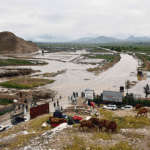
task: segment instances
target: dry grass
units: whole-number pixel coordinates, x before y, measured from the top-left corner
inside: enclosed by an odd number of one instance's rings
[[[127,143],[128,142],[121,141],[120,142],[116,144],[113,146],[108,147],[108,150],[133,150],[132,146]]]
[[[48,73],[48,72],[43,74],[44,77],[54,77],[58,75],[59,74],[66,73],[66,68],[65,70],[57,71],[57,73],[52,72],[54,73]]]
[[[131,138],[135,138],[135,136],[137,140],[137,138],[142,139],[144,136],[139,133],[134,132],[132,131],[133,132],[128,132],[124,134],[126,137]]]
[[[113,62],[106,63],[104,66],[99,68],[100,67],[91,68],[87,69],[87,71],[92,72],[96,73],[94,74],[97,75],[101,72],[105,71],[110,68],[120,60],[120,57],[118,56],[116,56],[113,61]]]
[[[33,87],[42,86],[48,83],[52,83],[55,81],[53,80],[44,79],[32,78],[27,78],[23,77],[25,78],[20,78],[12,79],[12,80],[0,83],[0,85],[8,88],[15,88],[24,89],[28,89]]]
[[[110,140],[112,139],[112,135],[110,134],[108,134],[104,132],[97,132],[99,131],[95,132],[94,131],[92,139],[94,140],[97,139]]]
[[[149,126],[150,124],[150,119],[146,117],[137,117],[133,116],[117,117],[113,117],[113,112],[110,110],[108,110],[100,108],[99,111],[102,115],[103,116],[102,118],[114,121],[116,121],[117,125],[117,129],[126,128],[142,128],[146,126]]]
[[[101,114],[103,119],[108,119],[108,120],[112,118],[113,114],[114,114],[113,111],[112,111],[105,109],[101,108],[99,109],[98,109],[100,113]]]
[[[17,125],[1,133],[0,138],[11,137],[11,135],[13,135],[15,136],[11,139],[13,140],[9,140],[7,141],[6,139],[5,143],[0,143],[1,147],[4,148],[8,148],[12,149],[17,147],[21,147],[27,144],[29,141],[30,140],[38,135],[40,135],[46,131],[52,129],[50,128],[52,127],[48,126],[44,128],[42,128],[42,124],[48,120],[48,118],[52,115],[48,114],[44,114],[46,115],[43,115],[28,121]],[[23,131],[29,132],[27,133],[29,134],[24,134]]]
[[[63,149],[70,150],[86,150],[88,148],[90,150],[131,150],[133,149],[132,146],[127,143],[128,142],[121,141],[118,143],[114,145],[106,147],[102,147],[102,146],[96,144],[92,144],[91,142],[89,143],[85,142],[84,139],[76,135],[73,137],[73,144],[69,145],[65,148]]]

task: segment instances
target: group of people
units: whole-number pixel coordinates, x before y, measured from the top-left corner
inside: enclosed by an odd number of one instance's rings
[[[60,107],[59,105],[59,101],[57,99],[57,105],[56,107],[56,102],[53,103],[54,107],[55,109],[55,107],[59,109],[59,110],[63,110],[63,106]],[[52,103],[54,99],[53,98],[52,96]],[[61,96],[60,94],[60,98],[61,100]]]
[[[68,96],[68,101],[70,101],[71,100],[73,104],[77,105],[77,99],[76,99],[78,96],[78,92],[72,92],[74,93],[70,96],[72,97]]]

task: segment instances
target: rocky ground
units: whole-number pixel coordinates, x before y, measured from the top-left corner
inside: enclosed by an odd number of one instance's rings
[[[38,127],[32,127],[33,128],[38,128],[38,130],[36,129],[31,129],[30,121],[28,121],[19,125],[15,126],[14,127],[3,132],[0,137],[1,138],[0,143],[2,149],[8,148],[13,149],[29,150],[30,149],[52,149],[61,150],[65,149],[69,150],[74,149],[78,150],[79,149],[96,149],[96,147],[98,147],[104,149],[120,149],[122,148],[124,150],[128,149],[149,150],[150,148],[149,139],[150,141],[150,126],[146,126],[139,128],[125,128],[117,129],[117,133],[113,133],[109,132],[109,134],[104,132],[104,128],[102,132],[96,131],[95,132],[92,128],[90,132],[87,132],[86,128],[83,132],[82,130],[79,130],[79,125],[77,124],[72,125],[68,125],[64,123],[57,127],[52,129],[48,125],[45,130],[40,126],[44,121],[43,119],[40,125],[38,123]],[[124,117],[125,115],[130,116],[134,116],[138,113],[134,109],[132,110],[120,110],[114,111],[108,110],[108,112],[112,112],[114,117],[115,116]],[[65,115],[73,116],[78,115],[82,117],[83,119],[87,119],[90,117],[86,115],[80,115],[75,112],[66,112]],[[36,119],[31,121],[33,122],[40,122],[40,118],[45,118],[46,121],[51,114],[47,114],[47,115],[37,117]],[[19,140],[23,142],[21,142],[13,143],[11,147],[11,142],[15,142],[15,138],[17,141],[20,136],[22,136],[27,140],[22,140],[22,138]],[[99,119],[103,117],[102,113],[99,117]],[[18,132],[15,132],[14,129],[18,129]],[[150,117],[150,113],[148,113],[148,118]],[[146,117],[141,117],[142,120]],[[100,110],[102,109],[101,107]]]

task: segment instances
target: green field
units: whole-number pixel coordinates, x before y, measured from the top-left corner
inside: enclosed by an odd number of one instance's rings
[[[116,56],[115,55],[111,55],[103,54],[105,55],[97,54],[94,56],[90,56],[92,55],[85,54],[84,56],[89,58],[96,59],[106,59],[108,61],[113,62],[113,61]]]
[[[13,103],[13,100],[0,99],[0,105],[7,105],[8,104]]]
[[[43,86],[48,83],[52,83],[55,81],[53,80],[44,79],[34,78],[15,78],[17,79],[8,80],[10,81],[1,82],[0,85],[4,87],[11,88],[25,89],[29,89],[34,87]]]
[[[122,52],[122,51],[125,52],[138,52],[150,54],[150,45],[142,45],[144,44],[139,45],[127,44],[114,44],[116,45],[110,44],[103,44],[99,45],[100,47],[107,48],[113,50],[117,50],[115,51]]]
[[[15,65],[35,65],[35,64],[27,60],[23,60],[13,59],[8,59],[4,60],[0,60],[0,66],[4,66]],[[43,63],[36,63],[36,65],[41,64],[45,64]]]
[[[48,44],[44,43],[42,44],[37,44],[38,46],[42,48],[43,47],[49,47],[53,48],[58,47],[64,47],[62,48],[66,47],[70,48],[73,47],[71,48],[80,47],[90,48],[94,47],[94,46],[87,44],[77,44],[67,43],[63,43],[57,44],[59,43],[52,43],[54,44],[50,43],[46,43]]]

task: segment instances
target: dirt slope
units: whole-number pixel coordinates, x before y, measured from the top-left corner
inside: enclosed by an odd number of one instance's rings
[[[30,41],[25,41],[25,40],[18,37],[12,33],[10,32],[6,32],[7,31],[3,32],[0,32],[0,53],[3,54],[9,54],[18,53],[16,54],[21,53],[29,53],[34,52],[39,50],[39,47],[34,43]]]

